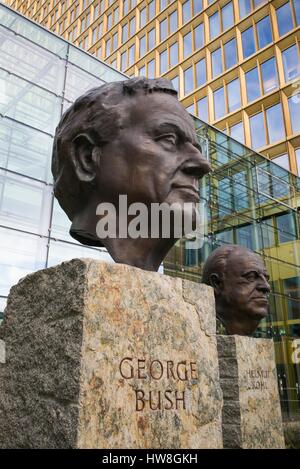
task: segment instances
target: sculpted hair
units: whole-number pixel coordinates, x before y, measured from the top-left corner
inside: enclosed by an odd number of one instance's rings
[[[84,183],[78,179],[74,170],[74,139],[83,134],[88,135],[93,144],[101,148],[104,143],[112,140],[122,126],[122,124],[126,118],[126,105],[129,99],[138,94],[150,94],[154,92],[167,93],[177,98],[177,93],[170,80],[161,79],[148,79],[139,77],[123,81],[108,83],[96,88],[92,89],[77,99],[63,115],[56,129],[53,146],[52,159],[52,172],[54,179],[54,193],[61,206],[71,220],[84,204],[85,200],[85,192],[82,185],[92,183]]]
[[[209,256],[206,261],[204,267],[203,271],[202,282],[208,285],[211,285],[210,280],[210,275],[214,273],[218,274],[219,276],[223,276],[227,270],[227,265],[228,259],[233,252],[237,251],[250,252],[254,254],[251,250],[242,246],[238,245],[223,245],[214,250]]]

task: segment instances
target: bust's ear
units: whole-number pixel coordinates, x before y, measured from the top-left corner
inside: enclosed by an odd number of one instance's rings
[[[209,279],[210,285],[214,288],[215,294],[219,295],[221,292],[223,283],[222,280],[217,273],[212,273],[211,275],[210,273]]]
[[[83,182],[92,182],[95,178],[96,174],[96,170],[99,165],[100,153],[100,148],[96,146],[92,139],[88,134],[83,133],[78,135],[73,139],[72,143],[71,156],[74,170],[79,180]]]

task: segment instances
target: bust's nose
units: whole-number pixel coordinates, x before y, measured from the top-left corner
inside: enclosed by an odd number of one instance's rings
[[[190,143],[187,143],[188,151],[188,157],[186,161],[182,166],[182,171],[187,174],[199,178],[201,178],[210,172],[212,168],[208,160],[203,156],[201,151]]]

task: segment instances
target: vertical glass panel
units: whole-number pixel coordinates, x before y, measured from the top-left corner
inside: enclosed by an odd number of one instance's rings
[[[283,168],[287,170],[291,170],[290,169],[289,159],[287,154],[284,154],[272,159],[272,163],[273,162],[277,164]]]
[[[68,243],[51,240],[49,250],[48,263],[47,267],[53,266],[65,261],[71,260],[75,258],[82,258],[86,257],[105,261],[106,262],[113,262],[113,261],[109,254],[106,252],[76,244],[73,245]]]
[[[9,292],[10,288],[18,282],[22,278],[34,271],[45,268],[46,264],[46,240],[38,236],[26,234],[12,230],[3,228],[0,228],[0,269],[1,273],[0,280],[0,295],[6,296]]]
[[[183,49],[184,54],[184,58],[191,54],[192,52],[192,33],[190,32],[184,36],[183,41],[183,45],[184,51]]]
[[[285,34],[292,29],[293,29],[293,22],[291,10],[289,1],[276,10],[277,20],[279,35],[281,36]]]
[[[296,230],[294,217],[292,213],[286,213],[288,214],[281,215],[276,217],[276,226],[277,224],[279,242],[282,243],[288,242],[292,241],[296,239]]]
[[[100,78],[104,81],[116,81],[124,79],[124,75],[101,62],[95,58],[87,54],[72,46],[70,46],[69,54],[68,59],[73,64],[77,65],[82,68],[86,72],[90,73],[94,75],[98,78]],[[98,55],[101,56],[101,54]]]
[[[50,173],[51,158],[53,141],[51,137],[38,131],[24,125],[16,123],[8,119],[0,118],[0,167],[49,182],[53,179]]]
[[[234,15],[232,2],[229,2],[228,4],[224,6],[221,10],[222,16],[222,20],[223,30],[225,30],[232,26],[234,23]]]
[[[129,0],[123,0],[123,16],[124,16],[128,13],[129,9]]]
[[[299,148],[295,150],[296,162],[297,162],[298,176],[300,176],[300,148]]]
[[[260,96],[260,88],[258,70],[259,69],[255,68],[246,73],[245,75],[246,81],[246,85],[248,102],[250,102],[256,99]]]
[[[239,0],[239,7],[240,17],[241,19],[247,15],[251,12],[251,0]]]
[[[255,149],[262,147],[266,144],[266,139],[264,121],[263,114],[262,112],[250,117],[250,128],[251,134],[252,148]]]
[[[134,43],[131,47],[130,46],[128,50],[128,54],[129,66],[131,66],[135,61],[135,44]]]
[[[160,53],[160,73],[161,75],[165,73],[167,71],[168,67],[168,59],[167,52],[166,50]]]
[[[220,32],[220,23],[219,12],[216,12],[216,13],[209,17],[210,33],[210,38],[212,39],[217,36]]]
[[[155,59],[151,60],[148,64],[148,78],[154,78],[155,76]]]
[[[285,80],[287,82],[296,78],[300,76],[300,63],[298,49],[298,47],[295,43],[294,45],[287,49],[282,52],[283,64],[284,68]]]
[[[258,38],[258,42],[259,48],[263,48],[264,47],[268,44],[272,42],[272,34],[270,20],[269,15],[264,18],[256,23]]]
[[[150,1],[149,5],[148,9],[149,7],[149,22],[153,17],[154,19],[155,13],[155,0],[151,0],[153,1]]]
[[[63,83],[65,68],[65,62],[55,55],[20,37],[16,36],[11,32],[0,26],[0,67],[32,82],[36,85],[39,85],[59,95],[62,94]]]
[[[184,4],[183,2],[182,8],[183,24],[190,20],[191,16],[191,0],[187,0]]]
[[[193,91],[194,87],[193,68],[194,67],[191,67],[184,71],[184,89],[185,95],[186,95]]]
[[[225,103],[224,88],[222,87],[217,90],[213,92],[214,104],[214,111],[215,121],[225,115]]]
[[[212,72],[213,78],[217,76],[223,72],[222,55],[222,53],[221,48],[219,48],[212,52],[211,56],[212,62]]]
[[[150,51],[153,47],[154,49],[155,43],[155,28],[151,29],[148,33],[148,48]]]
[[[127,41],[128,37],[128,23],[125,23],[122,27],[122,42],[123,44]]]
[[[143,66],[139,69],[139,76],[147,77],[146,76],[146,67],[145,65]]]
[[[168,24],[167,19],[162,20],[159,25],[160,27],[160,41],[163,41],[168,35]]]
[[[179,78],[180,77],[176,76],[172,79],[171,80],[171,81],[175,90],[179,93]]]
[[[253,27],[251,27],[246,30],[242,32],[242,40],[243,52],[244,58],[245,58],[251,55],[255,52],[255,45]]]
[[[68,67],[65,88],[65,98],[71,101],[73,101],[78,97],[89,89],[99,86],[104,83],[104,81],[94,76],[89,74],[75,66],[76,65],[69,64]]]
[[[171,34],[177,30],[178,28],[178,14],[176,9],[169,17],[170,32]]]
[[[237,229],[236,232],[237,244],[247,247],[247,248],[252,250],[254,249],[253,236],[253,226],[251,225],[246,225]]]
[[[289,108],[291,121],[292,129],[293,133],[298,132],[300,131],[300,93],[297,93],[289,98],[288,102],[289,104]]]
[[[299,25],[300,25],[300,0],[293,0],[294,12],[295,10],[296,24]]]
[[[285,137],[285,131],[283,117],[282,108],[280,103],[279,103],[271,107],[266,110],[267,123],[269,135],[269,140],[271,144]]]
[[[160,11],[167,7],[168,1],[166,0],[160,0]]]
[[[237,62],[237,47],[236,40],[235,38],[229,41],[230,42],[225,43],[224,47],[225,61],[225,65],[226,69],[228,69],[235,65]]]
[[[244,130],[243,123],[241,122],[238,123],[230,127],[230,136],[236,140],[242,143],[244,143],[245,138],[244,137]]]
[[[14,175],[0,169],[0,225],[13,227],[39,234],[47,235],[50,222],[51,203],[52,199],[51,186],[20,176]]]
[[[203,47],[204,45],[204,25],[205,24],[201,23],[194,29],[194,37],[195,45],[195,49],[199,49]]]
[[[278,84],[277,75],[276,65],[276,61],[274,57],[272,57],[272,58],[268,60],[261,64],[261,68],[263,87],[264,93],[267,93],[276,88],[277,88]]]
[[[241,107],[240,89],[240,85],[239,78],[238,78],[228,83],[227,87],[228,99],[228,108],[229,112],[232,112],[237,109]]]
[[[204,97],[197,102],[197,113],[200,119],[206,122],[208,122],[208,103],[206,95],[205,97]]]
[[[140,52],[140,56],[141,58],[144,54],[145,56],[146,50],[146,37],[145,35],[141,37],[139,41]]]
[[[195,15],[199,13],[203,10],[203,1],[201,0],[193,0],[194,10],[193,12],[194,14]]]
[[[206,62],[205,58],[196,63],[196,87],[202,86],[202,85],[206,83],[207,76],[206,75]]]
[[[146,13],[147,15],[146,7],[145,7],[141,10],[140,11],[140,28],[144,27],[146,23]]]
[[[43,131],[53,133],[59,119],[61,107],[61,99],[50,93],[4,71],[0,70],[0,113],[4,116],[10,117]]]
[[[127,67],[127,51],[126,51],[121,54],[121,70],[124,71]]]
[[[133,36],[135,34],[136,28],[136,21],[135,16],[130,19],[129,27],[130,25],[130,36]]]
[[[175,66],[178,62],[178,56],[179,52],[178,47],[178,43],[176,42],[170,46],[170,67],[171,67]]]

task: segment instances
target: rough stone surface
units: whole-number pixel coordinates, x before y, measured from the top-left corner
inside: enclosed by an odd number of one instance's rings
[[[213,290],[209,287],[119,264],[109,264],[88,259],[82,260],[76,259],[56,267],[37,272],[26,277],[11,289],[1,335],[6,342],[6,363],[0,366],[0,447],[43,448],[222,448],[221,410],[222,404],[217,355]]]
[[[233,336],[218,336],[218,348],[220,367],[221,386],[223,391],[224,405],[222,414],[223,442],[225,448],[284,448],[284,443],[280,405],[273,342],[267,339],[259,339],[235,335]],[[230,367],[232,372],[230,377]]]
[[[4,364],[5,362],[5,343],[4,341],[0,339],[0,364]]]
[[[298,421],[292,421],[284,422],[283,425],[284,434],[286,447],[288,449],[300,449],[300,420],[296,420]]]

